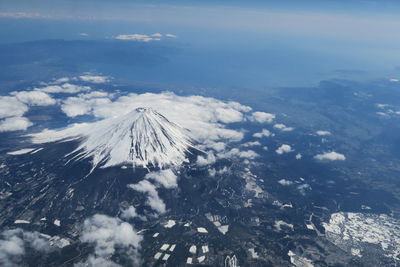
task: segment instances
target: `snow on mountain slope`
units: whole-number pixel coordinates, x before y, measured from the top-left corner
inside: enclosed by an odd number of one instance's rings
[[[186,161],[186,154],[189,148],[193,147],[190,139],[187,134],[187,130],[175,124],[151,108],[138,108],[125,115],[119,117],[107,119],[98,122],[87,124],[78,124],[60,131],[47,131],[37,134],[32,135],[34,143],[41,143],[59,141],[81,140],[80,145],[74,151],[69,154],[76,160],[92,158],[93,169],[98,166],[105,167],[113,166],[126,163],[131,163],[135,166],[142,166],[144,167],[153,166],[162,168],[171,165],[178,165]]]

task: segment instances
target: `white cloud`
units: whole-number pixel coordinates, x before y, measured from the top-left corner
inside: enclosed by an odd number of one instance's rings
[[[197,158],[196,164],[199,166],[204,166],[212,164],[216,162],[216,159],[214,154],[210,152],[209,154],[208,152],[206,157],[199,155]]]
[[[377,107],[381,109],[384,109],[390,105],[386,104],[376,104]]]
[[[257,133],[255,133],[254,132],[253,137],[260,138],[265,137],[274,136],[274,134],[270,132],[270,131],[266,129],[262,129],[262,131]]]
[[[18,117],[23,115],[24,113],[28,111],[28,106],[25,104],[19,101],[16,97],[8,96],[0,96],[0,118],[14,117]]]
[[[234,108],[227,107],[225,106],[226,107],[216,108],[215,113],[216,111],[216,119],[224,123],[228,123],[239,122],[243,120],[243,114],[239,111]]]
[[[290,145],[284,144],[282,144],[277,150],[276,148],[276,153],[280,155],[286,153],[288,153],[293,151]]]
[[[113,38],[120,40],[128,40],[140,42],[147,42],[156,41],[160,41],[164,36],[168,38],[176,38],[177,36],[173,34],[169,33],[164,35],[160,33],[154,33],[152,34],[124,34],[118,35],[115,37]]]
[[[344,155],[333,151],[331,152],[327,152],[322,154],[318,154],[314,156],[314,159],[323,161],[326,160],[332,161],[339,160],[344,160],[347,158]]]
[[[78,35],[85,37],[89,36],[89,34],[85,33],[81,33]]]
[[[87,93],[86,95],[82,95],[79,97],[70,97],[63,101],[61,105],[61,110],[69,117],[75,117],[81,115],[89,114],[92,112],[93,108],[99,105],[107,104],[111,102],[108,98],[91,98],[87,99],[88,95]]]
[[[301,194],[304,196],[307,193],[305,192],[312,189],[310,185],[308,184],[302,184],[303,185],[299,185],[297,188],[297,189],[300,193]]]
[[[52,83],[58,84],[62,83],[66,83],[70,81],[71,79],[68,77],[62,77],[57,79],[53,82]]]
[[[376,112],[376,114],[381,116],[384,117],[390,117],[390,115],[383,112]]]
[[[120,249],[124,249],[127,255],[131,257],[132,260],[136,260],[137,250],[143,238],[134,230],[130,224],[122,221],[118,218],[115,218],[99,214],[95,214],[95,215],[85,220],[83,224],[80,239],[82,242],[93,243],[95,249],[94,256],[89,257],[86,263],[87,264],[95,262],[98,264],[103,263],[108,263],[103,266],[118,266],[109,260],[109,259],[114,253],[117,247]],[[85,266],[83,262],[80,266]],[[102,265],[94,265],[98,267]]]
[[[319,130],[315,132],[317,133],[316,134],[320,136],[324,136],[331,135],[331,132],[323,130]]]
[[[284,124],[275,124],[273,127],[282,131],[286,132],[294,130],[294,128],[292,127],[288,127]]]
[[[292,181],[284,179],[282,179],[278,181],[278,183],[284,186],[292,185],[294,183]]]
[[[83,81],[97,84],[106,83],[110,81],[110,77],[107,76],[93,75],[86,74],[78,77]]]
[[[217,156],[220,158],[234,158],[236,157],[248,159],[253,159],[260,156],[257,153],[252,150],[242,151],[236,148],[234,148],[229,151],[226,151],[218,153]]]
[[[3,120],[0,120],[0,132],[16,131],[21,130],[25,130],[29,127],[33,125],[27,118],[23,117],[10,117]]]
[[[298,155],[297,153],[295,157],[298,161],[299,160],[302,158],[302,154],[298,153]]]
[[[56,104],[56,100],[51,97],[51,96],[44,92],[38,91],[21,91],[17,92],[11,92],[11,95],[15,96],[20,102],[33,106],[45,106],[52,105]]]
[[[43,87],[39,88],[35,88],[36,91],[46,92],[47,93],[67,93],[72,94],[84,91],[88,91],[92,89],[88,86],[82,86],[69,83],[65,83],[61,85],[50,85]]]
[[[40,237],[38,232],[28,232],[18,228],[17,229],[7,230],[3,231],[0,236],[0,266],[18,266],[22,258],[25,254],[26,249],[29,248],[39,252],[45,252],[49,251],[49,243],[44,239]]]
[[[162,170],[154,172],[149,172],[151,173],[146,174],[145,179],[153,180],[154,181],[166,188],[170,189],[171,188],[175,188],[178,186],[177,181],[178,177],[175,174],[171,169],[165,169],[167,170]]]
[[[242,147],[246,147],[257,146],[261,146],[261,143],[258,141],[251,141],[241,144]]]
[[[202,146],[202,144],[199,145],[199,149],[201,149],[205,150],[207,148],[212,149],[218,152],[224,151],[226,148],[226,143],[222,142],[205,141],[205,142]]]
[[[263,112],[253,112],[251,116],[250,115],[250,120],[255,121],[261,123],[270,123],[274,120],[276,116],[274,114]]]
[[[165,213],[166,209],[166,206],[162,199],[160,198],[156,189],[156,186],[146,180],[143,180],[136,184],[131,184],[127,186],[139,192],[145,193],[149,196],[146,202],[152,209],[161,214],[161,213]]]
[[[100,98],[106,98],[112,96],[109,93],[101,91],[92,91],[88,93],[83,93],[78,95],[78,97],[85,99]]]
[[[225,166],[221,169],[217,170],[214,168],[209,169],[208,171],[210,176],[213,177],[217,174],[219,175],[223,175],[227,173],[230,173],[230,169],[226,166]]]
[[[5,18],[43,18],[44,16],[38,13],[20,12],[0,12],[0,17]]]
[[[121,265],[117,264],[109,259],[104,258],[100,257],[96,257],[95,255],[89,255],[87,259],[85,261],[75,264],[74,267],[122,267]]]
[[[130,206],[126,209],[121,210],[121,214],[120,217],[126,220],[128,220],[134,218],[138,216],[135,208],[136,207]]]
[[[122,40],[128,40],[142,42],[158,41],[162,40],[160,38],[156,38],[150,35],[142,34],[122,34],[116,36],[115,39]]]
[[[239,157],[242,158],[250,159],[254,159],[259,156],[255,151],[251,150],[246,150],[248,151],[240,151],[238,154]]]

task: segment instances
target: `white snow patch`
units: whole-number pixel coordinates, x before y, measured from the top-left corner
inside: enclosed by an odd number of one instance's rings
[[[158,260],[158,258],[159,260],[162,255],[162,253],[161,252],[157,252],[154,256],[154,259]]]
[[[173,220],[168,220],[168,222],[163,226],[166,228],[171,228],[176,225],[176,222]]]
[[[193,254],[196,254],[197,250],[197,247],[194,245],[193,245],[189,248],[189,252]]]
[[[163,244],[160,249],[161,251],[165,251],[171,246],[168,244]]]
[[[205,256],[204,255],[197,258],[197,259],[199,263],[201,263],[205,260]]]
[[[14,221],[14,224],[30,224],[30,222],[31,221],[18,219]]]
[[[208,233],[208,231],[203,227],[198,227],[197,230],[199,233]]]

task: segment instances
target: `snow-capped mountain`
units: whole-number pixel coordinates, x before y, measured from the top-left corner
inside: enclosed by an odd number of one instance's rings
[[[152,166],[161,168],[171,165],[178,165],[187,160],[186,154],[192,146],[191,141],[187,134],[187,130],[170,121],[156,111],[150,108],[138,108],[125,115],[119,117],[107,119],[98,122],[87,124],[78,124],[60,131],[45,131],[41,133],[32,135],[34,143],[44,143],[58,141],[63,141],[80,140],[80,145],[67,156],[71,156],[73,160],[92,158],[93,169],[97,166],[106,167],[129,163],[131,163],[135,166],[141,166],[145,167]]]

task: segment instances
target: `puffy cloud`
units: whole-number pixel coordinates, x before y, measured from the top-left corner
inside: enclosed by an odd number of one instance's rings
[[[199,149],[205,149],[207,148],[212,149],[218,152],[224,151],[226,148],[226,143],[222,142],[205,141],[205,143],[204,144],[200,144],[198,145]]]
[[[239,157],[242,158],[250,159],[254,159],[259,156],[255,151],[251,150],[246,150],[248,151],[240,151],[238,154]]]
[[[44,92],[38,91],[21,91],[17,92],[12,92],[11,95],[14,95],[20,102],[33,106],[45,106],[52,105],[56,104],[56,100],[51,97],[51,96]]]
[[[140,42],[147,42],[156,41],[160,41],[164,36],[168,38],[176,38],[177,36],[173,34],[169,33],[164,35],[160,33],[154,33],[152,34],[124,34],[118,35],[115,37],[113,38],[120,40],[128,40]]]
[[[93,255],[89,255],[89,256],[84,262],[80,262],[74,265],[74,267],[122,267],[122,266],[114,262],[109,259],[104,258],[100,257],[97,257]]]
[[[69,83],[65,83],[61,85],[50,85],[43,87],[39,88],[35,88],[36,91],[39,91],[49,93],[68,93],[72,94],[84,91],[88,91],[92,89],[88,86],[82,86]]]
[[[19,101],[16,97],[8,96],[0,96],[0,118],[14,117],[18,117],[23,115],[24,113],[28,111],[28,106],[25,104]]]
[[[69,117],[75,117],[81,115],[90,114],[95,106],[105,104],[111,103],[110,99],[106,98],[93,98],[87,99],[87,98],[89,94],[85,94],[87,95],[82,95],[79,97],[70,97],[63,101],[63,102],[61,106],[61,110]]]
[[[276,116],[274,114],[263,112],[253,112],[251,116],[250,115],[250,120],[255,121],[261,123],[270,123],[274,120]]]
[[[126,209],[121,210],[121,214],[120,217],[126,220],[128,220],[134,218],[138,216],[135,208],[136,207],[130,206]]]
[[[386,104],[376,104],[377,107],[381,109],[384,109],[390,105]]]
[[[162,199],[160,198],[156,189],[156,186],[146,180],[143,180],[136,184],[132,184],[128,185],[128,187],[139,192],[145,193],[149,196],[146,202],[152,209],[161,214],[161,213],[165,213],[166,209],[166,206]]]
[[[220,158],[234,158],[236,157],[248,159],[253,159],[260,156],[257,153],[252,150],[242,151],[236,148],[234,148],[229,151],[226,151],[218,153],[217,156]]]
[[[298,155],[297,153],[295,157],[298,161],[299,160],[302,158],[302,154],[298,153]]]
[[[97,84],[106,83],[110,81],[110,77],[107,76],[93,75],[86,74],[78,77],[83,81]]]
[[[150,206],[154,210],[158,213],[165,213],[166,209],[166,206],[162,199],[159,196],[157,190],[157,186],[149,182],[148,180],[154,180],[158,185],[168,189],[175,188],[178,186],[177,181],[178,177],[175,174],[170,168],[166,170],[162,170],[153,172],[149,172],[145,177],[146,180],[143,180],[136,184],[129,184],[128,187],[139,192],[147,194],[146,204]]]
[[[280,155],[286,153],[288,153],[293,151],[290,145],[284,144],[282,144],[277,150],[276,148],[276,153]]]
[[[70,81],[72,79],[68,77],[62,77],[57,79],[53,82],[52,83],[58,84],[62,83],[66,83]]]
[[[315,132],[317,133],[316,134],[320,136],[324,136],[331,135],[331,132],[323,130],[319,130]]]
[[[131,260],[136,260],[137,250],[143,238],[134,230],[130,224],[122,221],[118,218],[115,218],[99,214],[95,214],[95,215],[85,220],[83,224],[80,239],[82,242],[93,243],[95,247],[94,255],[90,256],[85,263],[81,263],[81,266],[103,266],[119,266],[109,260],[109,259],[115,252],[117,247],[124,250],[128,256],[132,256]],[[95,265],[89,265],[93,263],[98,263]]]
[[[292,181],[284,179],[282,179],[278,181],[278,183],[284,186],[292,185],[294,183]]]
[[[262,131],[257,133],[255,133],[254,132],[253,137],[260,138],[265,137],[274,136],[274,134],[270,132],[270,131],[266,129],[262,129]]]
[[[26,118],[24,117],[10,117],[3,120],[0,120],[0,132],[16,131],[21,130],[25,130],[33,124]]]
[[[213,153],[207,153],[207,155],[206,157],[199,155],[197,158],[196,164],[199,166],[204,166],[212,164],[216,162],[216,159]]]
[[[294,128],[292,127],[288,127],[284,124],[275,124],[273,127],[282,131],[286,132],[294,130]]]
[[[327,160],[327,161],[344,160],[347,158],[342,154],[332,151],[333,152],[328,152],[320,154],[315,155],[314,158],[314,159],[322,161]]]
[[[216,108],[215,113],[216,111],[216,118],[220,121],[224,123],[228,123],[239,122],[243,120],[243,114],[239,111],[233,108],[222,107],[220,108]]]
[[[208,171],[210,176],[214,177],[214,176],[218,174],[219,175],[223,175],[227,173],[230,173],[230,169],[227,167],[225,166],[221,169],[217,170],[214,168],[209,169]]]
[[[26,248],[30,247],[29,248],[39,252],[46,252],[50,249],[48,242],[44,239],[40,237],[38,232],[28,232],[18,228],[16,229],[3,231],[0,236],[0,266],[17,266],[20,262],[23,255],[25,254]]]
[[[248,147],[257,146],[261,146],[261,143],[258,141],[251,141],[241,144],[242,147]]]
[[[376,112],[377,115],[384,117],[390,117],[390,115],[383,112]]]
[[[109,93],[101,91],[92,91],[88,93],[83,93],[78,95],[78,97],[85,99],[102,98],[106,98],[112,96]]]
[[[166,188],[176,188],[177,186],[177,181],[178,177],[175,174],[171,169],[165,169],[167,170],[162,170],[154,172],[149,172],[151,173],[146,174],[145,179],[153,180],[159,184]]]
[[[162,40],[160,38],[149,35],[143,34],[123,34],[115,36],[115,39],[122,40],[128,40],[142,42],[158,41]]]

